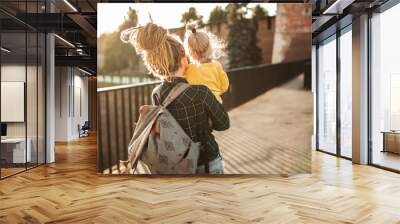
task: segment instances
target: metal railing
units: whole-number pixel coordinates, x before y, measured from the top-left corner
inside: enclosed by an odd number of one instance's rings
[[[102,88],[98,89],[98,136],[97,140],[98,156],[98,173],[118,173],[119,167],[119,160],[123,160],[127,159],[127,147],[133,133],[135,123],[138,119],[139,113],[139,106],[147,104],[151,104],[151,92],[160,82],[157,81],[148,83]],[[238,69],[234,69],[227,72],[230,80],[230,90],[222,96],[224,101],[224,106],[227,111],[236,107],[264,93],[270,89],[280,85],[304,72],[306,77],[310,70],[310,60],[302,60],[291,62],[268,65],[251,66]]]
[[[151,93],[154,87],[160,83],[159,81],[142,84],[138,84],[110,87],[98,89],[98,136],[97,140],[98,160],[98,171],[102,173],[112,173],[112,167],[119,166],[119,160],[123,160],[127,158],[127,147],[128,145],[134,130],[134,125],[139,117],[139,106],[147,104],[151,104]]]
[[[230,91],[222,96],[224,106],[227,111],[241,105],[273,88],[282,84],[304,72],[305,81],[308,83],[304,83],[305,89],[312,80],[307,77],[311,77],[311,63],[309,59],[306,60],[303,60],[274,64],[243,67],[238,69],[234,69],[227,72],[229,77],[230,85]]]

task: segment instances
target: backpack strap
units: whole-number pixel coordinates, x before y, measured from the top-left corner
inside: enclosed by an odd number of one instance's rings
[[[157,105],[161,104],[161,86],[163,85],[159,84],[161,85],[156,86],[154,90],[153,91],[155,99],[154,104]]]
[[[172,102],[191,85],[187,84],[189,83],[180,82],[175,85],[161,104],[164,107],[166,107]],[[155,93],[159,96],[159,99],[161,99],[160,95],[158,95],[159,93],[159,91]]]

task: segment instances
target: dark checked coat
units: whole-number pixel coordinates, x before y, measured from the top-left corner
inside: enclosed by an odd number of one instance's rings
[[[230,124],[228,115],[221,104],[217,100],[210,90],[206,86],[200,85],[193,85],[187,89],[170,104],[167,108],[186,133],[195,142],[201,142],[202,148],[200,151],[198,165],[202,165],[208,163],[216,158],[220,155],[219,147],[212,133],[213,130],[221,131],[229,128]],[[153,92],[152,97],[153,101],[153,105],[159,105],[165,98],[175,85],[180,82],[188,83],[183,77],[175,77],[168,81],[163,81],[160,85],[160,91],[161,99],[158,99],[157,95]],[[208,121],[210,118],[212,125],[210,126]]]

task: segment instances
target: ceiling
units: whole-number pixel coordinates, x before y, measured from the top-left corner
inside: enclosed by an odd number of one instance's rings
[[[96,74],[96,38],[97,16],[97,0],[47,0],[47,6],[44,0],[25,1],[17,0],[1,0],[0,5],[0,21],[2,33],[2,45],[13,50],[7,54],[9,60],[21,58],[26,55],[30,58],[31,54],[34,55],[37,50],[36,46],[29,42],[25,51],[25,32],[27,32],[28,42],[32,38],[29,32],[38,33],[48,32],[55,33],[55,43],[56,65],[65,66],[76,66],[88,71],[92,74]]]
[[[325,38],[329,36],[351,23],[353,17],[356,17],[361,14],[375,9],[388,1],[389,0],[313,0],[312,34],[313,38],[313,43],[316,43]]]

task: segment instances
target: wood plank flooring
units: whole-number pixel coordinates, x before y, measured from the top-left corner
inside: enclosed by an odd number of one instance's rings
[[[368,166],[352,165],[350,161],[313,151],[312,174],[304,174],[287,177],[273,176],[230,175],[219,177],[167,177],[159,178],[145,177],[109,176],[103,177],[96,174],[96,141],[95,136],[66,144],[57,144],[57,163],[46,165],[0,181],[0,223],[211,223],[400,223],[400,175]]]
[[[117,175],[111,176],[101,176],[96,173],[96,140],[94,136],[67,143],[56,143],[56,163],[42,166],[0,181],[0,223],[175,223],[335,223],[395,223],[400,224],[400,175],[369,166],[354,165],[349,161],[318,152],[310,152],[306,147],[302,129],[287,128],[293,124],[285,124],[283,119],[273,119],[260,113],[255,113],[268,120],[254,124],[264,132],[253,132],[239,128],[247,124],[244,116],[233,118],[242,124],[230,130],[235,136],[241,136],[242,140],[224,135],[218,137],[227,144],[235,144],[240,141],[255,137],[264,144],[278,143],[288,148],[304,152],[290,158],[294,161],[281,159],[292,167],[281,171],[269,165],[248,166],[251,172],[255,171],[264,172],[259,167],[287,174],[302,172],[311,168],[302,162],[306,156],[312,156],[312,174],[287,175],[230,175],[207,177],[160,177],[126,176]],[[233,152],[224,151],[235,157],[243,157],[248,162],[258,158],[258,163],[264,159]],[[237,164],[229,164],[232,159],[228,157],[227,171],[232,173],[237,172]],[[273,126],[276,132],[270,131],[271,138],[267,141],[263,138],[268,130],[262,127]],[[309,125],[309,120],[298,118],[304,125]],[[295,137],[288,139],[284,137],[288,134]],[[282,114],[283,117],[291,114]],[[279,157],[274,157],[273,162]]]
[[[1,173],[2,177],[4,177],[12,175],[19,172],[25,171],[25,167],[6,167],[8,168],[3,167],[2,169],[1,167]]]

